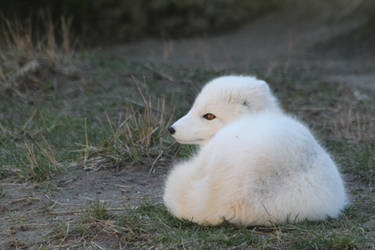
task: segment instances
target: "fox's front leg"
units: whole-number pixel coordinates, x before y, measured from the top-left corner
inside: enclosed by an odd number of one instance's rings
[[[217,214],[218,208],[215,208],[215,201],[211,200],[213,191],[210,185],[210,176],[205,173],[204,168],[199,168],[198,166],[194,165],[195,161],[184,162],[177,165],[175,167],[168,176],[163,199],[165,204],[172,214],[177,217],[195,222],[199,224],[204,224],[215,225],[221,223],[224,219]]]

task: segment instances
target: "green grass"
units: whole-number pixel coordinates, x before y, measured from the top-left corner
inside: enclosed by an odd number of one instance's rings
[[[361,226],[361,219],[350,214],[359,207],[349,207],[339,219],[332,219],[322,222],[306,222],[295,224],[268,226],[243,227],[225,223],[215,227],[201,226],[191,222],[177,219],[172,216],[161,203],[142,203],[135,208],[125,208],[119,215],[111,214],[102,203],[97,202],[92,204],[85,215],[74,225],[69,237],[73,238],[84,236],[89,239],[97,237],[115,237],[126,248],[136,249],[154,247],[163,248],[186,248],[190,249],[203,248],[211,249],[246,248],[250,247],[254,249],[282,248],[303,249],[359,249],[368,248],[373,244],[371,231]],[[67,229],[62,225],[63,229],[57,232],[63,232]]]
[[[370,184],[374,184],[375,170],[375,146],[372,144],[363,144],[361,145],[360,145],[351,152],[352,166],[351,168],[353,173],[364,178],[364,180]]]
[[[79,159],[81,156],[73,151],[77,149],[76,143],[84,143],[84,123],[83,119],[78,119],[71,116],[57,113],[51,108],[35,109],[34,111],[26,106],[24,109],[10,109],[11,112],[18,112],[19,120],[8,120],[0,125],[4,131],[0,137],[0,154],[2,161],[2,168],[0,168],[0,175],[5,177],[12,173],[23,179],[27,179],[32,178],[40,181],[44,180],[60,170],[64,166],[69,164]],[[93,142],[98,135],[91,133]],[[92,121],[90,121],[88,127],[94,126]]]

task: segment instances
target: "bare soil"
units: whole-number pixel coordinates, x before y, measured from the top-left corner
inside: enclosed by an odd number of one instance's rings
[[[69,168],[65,173],[57,175],[49,181],[41,184],[37,183],[19,183],[3,181],[4,194],[0,199],[0,246],[7,248],[45,245],[51,241],[56,247],[56,243],[53,239],[56,234],[56,229],[62,223],[76,220],[78,216],[83,216],[91,202],[99,201],[115,213],[122,210],[126,207],[131,207],[142,201],[159,201],[162,194],[162,189],[167,171],[166,165],[160,163],[151,174],[149,166],[123,166],[119,169],[92,171],[86,171],[78,167]],[[60,247],[64,248],[65,242]]]

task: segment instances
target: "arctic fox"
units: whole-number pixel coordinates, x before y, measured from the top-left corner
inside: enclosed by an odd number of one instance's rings
[[[176,164],[167,178],[163,200],[166,206],[174,216],[205,225],[217,225],[225,220],[235,224],[248,225],[267,225],[275,223],[297,222],[304,220],[322,220],[328,217],[337,217],[346,204],[346,194],[342,179],[331,157],[319,144],[306,126],[297,120],[283,113],[276,99],[271,92],[266,82],[250,76],[225,76],[214,79],[206,85],[196,99],[190,111],[168,129],[178,142],[186,144],[200,144],[200,151],[189,160]]]

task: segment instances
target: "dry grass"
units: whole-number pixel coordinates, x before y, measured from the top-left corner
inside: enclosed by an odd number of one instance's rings
[[[110,134],[101,146],[90,146],[86,135],[86,144],[82,150],[84,153],[84,162],[83,164],[85,169],[97,169],[108,165],[108,163],[113,166],[118,166],[125,162],[135,164],[146,164],[151,166],[151,171],[156,163],[163,157],[167,156],[170,150],[173,145],[170,137],[167,136],[167,128],[173,119],[174,114],[170,111],[166,112],[166,103],[164,98],[158,98],[154,102],[150,94],[146,94],[137,83],[137,89],[142,101],[141,103],[133,102],[126,109],[123,114],[121,114],[115,122],[106,112],[107,121],[110,127]]]
[[[349,105],[347,106],[342,106],[338,108],[337,113],[338,114],[336,119],[334,122],[334,126],[333,131],[337,137],[345,138],[345,139],[354,144],[358,144],[366,140],[370,141],[374,139],[375,133],[375,117],[369,112],[374,112],[374,110],[367,110],[360,112],[353,107]]]
[[[58,72],[64,73],[69,70],[69,66],[72,62],[75,52],[75,42],[72,36],[71,29],[71,19],[62,16],[59,23],[55,24],[47,13],[42,16],[42,24],[29,23],[24,23],[17,21],[13,21],[3,18],[1,23],[0,32],[0,93],[7,92],[19,95],[25,90],[45,87],[47,80],[46,75]],[[36,31],[35,26],[43,25],[40,29]]]
[[[334,104],[332,108],[330,108],[331,115],[327,116],[329,125],[331,133],[331,137],[336,138],[340,138],[350,145],[357,146],[364,143],[374,143],[375,139],[375,108],[372,104],[372,97],[363,92],[357,89],[351,90],[341,87],[338,91],[338,95],[334,100]]]
[[[2,166],[2,171],[7,173],[11,175],[17,176],[21,179],[32,179],[38,181],[43,181],[49,178],[60,170],[61,164],[57,161],[56,157],[56,153],[51,144],[42,136],[42,140],[41,141],[30,139],[23,139],[23,142],[17,143],[15,144],[19,151],[17,156],[14,157],[19,157],[16,164],[7,166],[5,165]]]
[[[16,176],[20,179],[25,180],[32,179],[38,181],[43,181],[49,178],[60,170],[63,164],[58,160],[60,152],[57,151],[54,144],[48,134],[57,126],[58,126],[56,121],[49,124],[48,118],[44,117],[43,113],[40,111],[40,107],[36,107],[22,124],[16,124],[14,121],[5,119],[4,123],[0,122],[0,155],[2,158],[2,164],[0,171],[4,176]],[[13,159],[12,163],[7,160]]]
[[[26,159],[27,157],[28,164],[27,164],[30,168],[30,172],[33,178],[37,179],[39,181],[45,180],[48,177],[53,173],[58,171],[58,164],[56,159],[54,150],[43,136],[43,143],[36,142],[32,143],[25,141],[25,147],[27,150]]]

